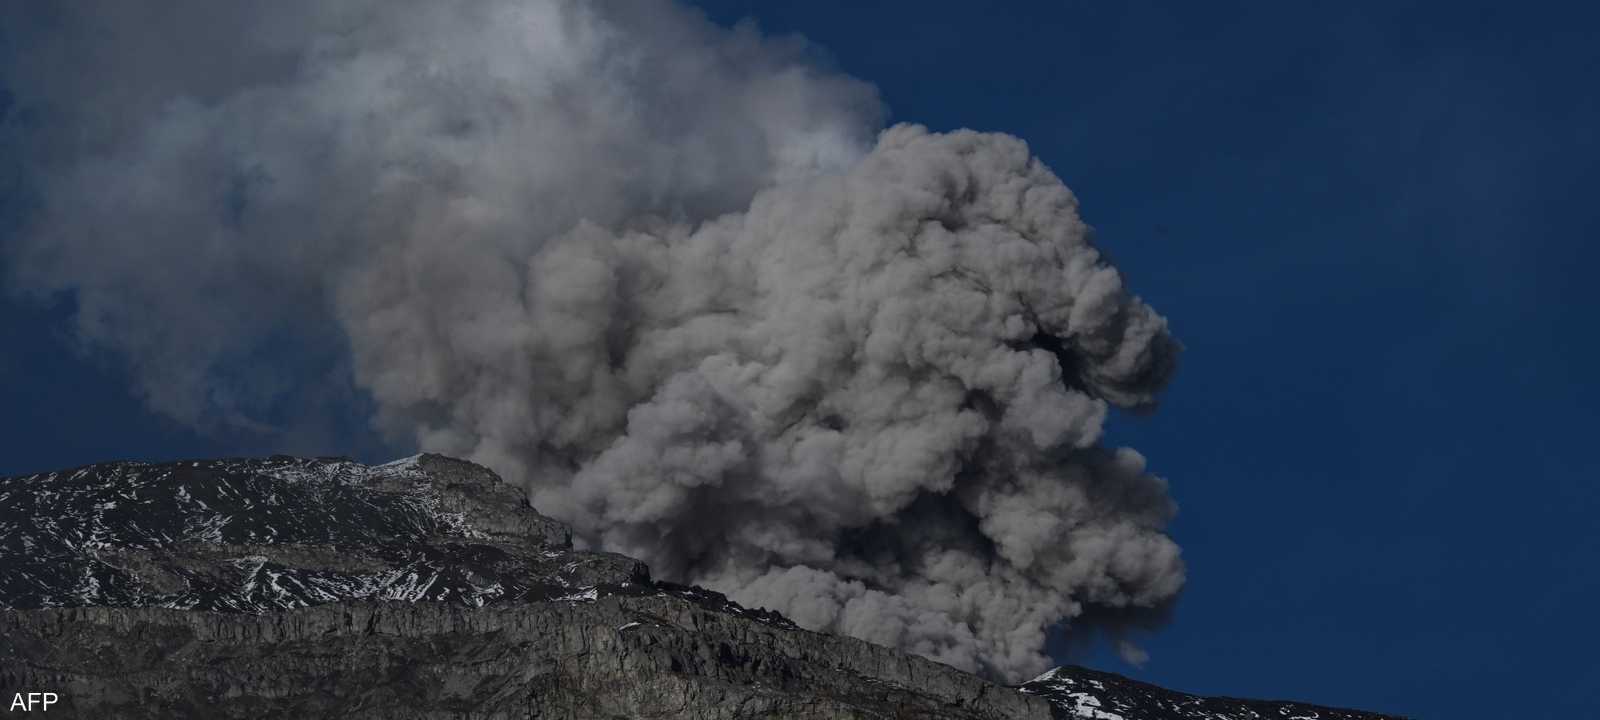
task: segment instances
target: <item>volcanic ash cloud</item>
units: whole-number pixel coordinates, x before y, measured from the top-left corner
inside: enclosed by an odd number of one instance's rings
[[[211,24],[154,44],[112,5],[52,20],[60,47],[92,43],[97,51],[9,81],[22,104],[55,125],[6,123],[5,142],[21,155],[41,201],[4,249],[13,290],[75,295],[82,339],[123,354],[151,407],[188,422],[266,427],[264,416],[317,407],[302,396],[351,382],[372,399],[377,426],[425,449],[471,457],[526,485],[536,507],[570,523],[587,543],[648,559],[660,576],[702,583],[819,629],[838,631],[1016,681],[1042,669],[1045,629],[1095,611],[1165,607],[1184,584],[1178,547],[1163,533],[1175,507],[1138,452],[1100,444],[1108,408],[1149,408],[1173,371],[1178,349],[1161,317],[1133,296],[1091,243],[1072,194],[1016,137],[901,125],[877,132],[881,110],[871,86],[827,70],[801,41],[719,28],[668,2],[504,2],[288,5],[264,18],[254,6],[205,6]],[[120,61],[123,88],[91,108],[89,72]],[[224,47],[235,60],[203,71],[175,59]],[[287,364],[269,361],[286,345],[302,349]],[[296,362],[325,369],[325,376],[295,375]]]

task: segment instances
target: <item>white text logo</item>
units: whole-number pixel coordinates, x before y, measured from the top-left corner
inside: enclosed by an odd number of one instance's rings
[[[51,692],[30,692],[26,693],[18,692],[14,697],[8,709],[10,713],[18,710],[31,711],[37,709],[41,711],[48,710],[49,706],[58,701],[58,694]]]

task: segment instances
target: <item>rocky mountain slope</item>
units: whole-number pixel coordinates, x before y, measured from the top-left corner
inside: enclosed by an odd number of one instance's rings
[[[1024,693],[1048,699],[1057,711],[1057,717],[1096,720],[1371,720],[1388,719],[1395,720],[1395,716],[1284,701],[1269,701],[1197,696],[1170,690],[1113,674],[1075,666],[1063,666],[1051,670],[1018,687]]]
[[[741,607],[717,593],[653,580],[643,564],[619,555],[574,549],[567,528],[527,507],[521,493],[478,465],[427,455],[372,467],[343,460],[277,458],[152,464],[115,463],[0,480],[0,695],[51,691],[61,698],[50,712],[57,717],[174,718],[1086,718],[1379,720],[1383,716],[1300,705],[1196,698],[1080,668],[1059,668],[1016,689],[1000,686],[927,660],[863,642],[806,631],[777,614]]]

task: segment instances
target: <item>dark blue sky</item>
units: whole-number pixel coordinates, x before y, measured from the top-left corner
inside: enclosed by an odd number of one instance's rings
[[[1085,216],[1135,289],[1166,315],[1187,349],[1178,378],[1153,417],[1117,419],[1110,439],[1139,448],[1170,482],[1182,509],[1174,530],[1190,564],[1190,584],[1171,624],[1144,638],[1153,658],[1143,670],[1127,667],[1103,649],[1089,650],[1084,662],[1180,689],[1213,694],[1283,697],[1439,718],[1586,718],[1600,683],[1600,623],[1592,610],[1600,584],[1600,464],[1597,459],[1600,347],[1586,280],[1600,259],[1596,26],[1600,13],[1524,3],[1247,4],[846,2],[698,2],[719,23],[754,16],[767,32],[805,34],[844,70],[878,85],[896,121],[1016,133],[1080,195]],[[1,475],[102,460],[275,452],[248,438],[204,438],[142,411],[113,359],[76,355],[65,322],[71,307],[22,305],[0,300],[0,399]],[[353,430],[309,451],[378,456],[373,439]]]

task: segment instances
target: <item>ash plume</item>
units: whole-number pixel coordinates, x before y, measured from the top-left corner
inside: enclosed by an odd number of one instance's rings
[[[122,356],[152,409],[189,423],[271,429],[267,416],[308,407],[352,381],[373,402],[375,424],[400,442],[478,460],[526,487],[536,508],[570,523],[585,542],[647,559],[659,576],[704,584],[817,629],[838,631],[1014,681],[1041,670],[1046,628],[1096,608],[1162,608],[1185,580],[1177,546],[1163,533],[1175,506],[1138,453],[1099,442],[1109,408],[1149,408],[1173,371],[1178,349],[1162,317],[1133,296],[1092,244],[1073,195],[1016,137],[883,124],[874,88],[835,71],[802,40],[717,25],[664,0],[459,2],[175,3],[152,15],[118,3],[26,6],[7,10],[6,81],[16,99],[0,139],[34,194],[23,228],[3,246],[7,285],[26,295],[72,294],[80,339]]]

